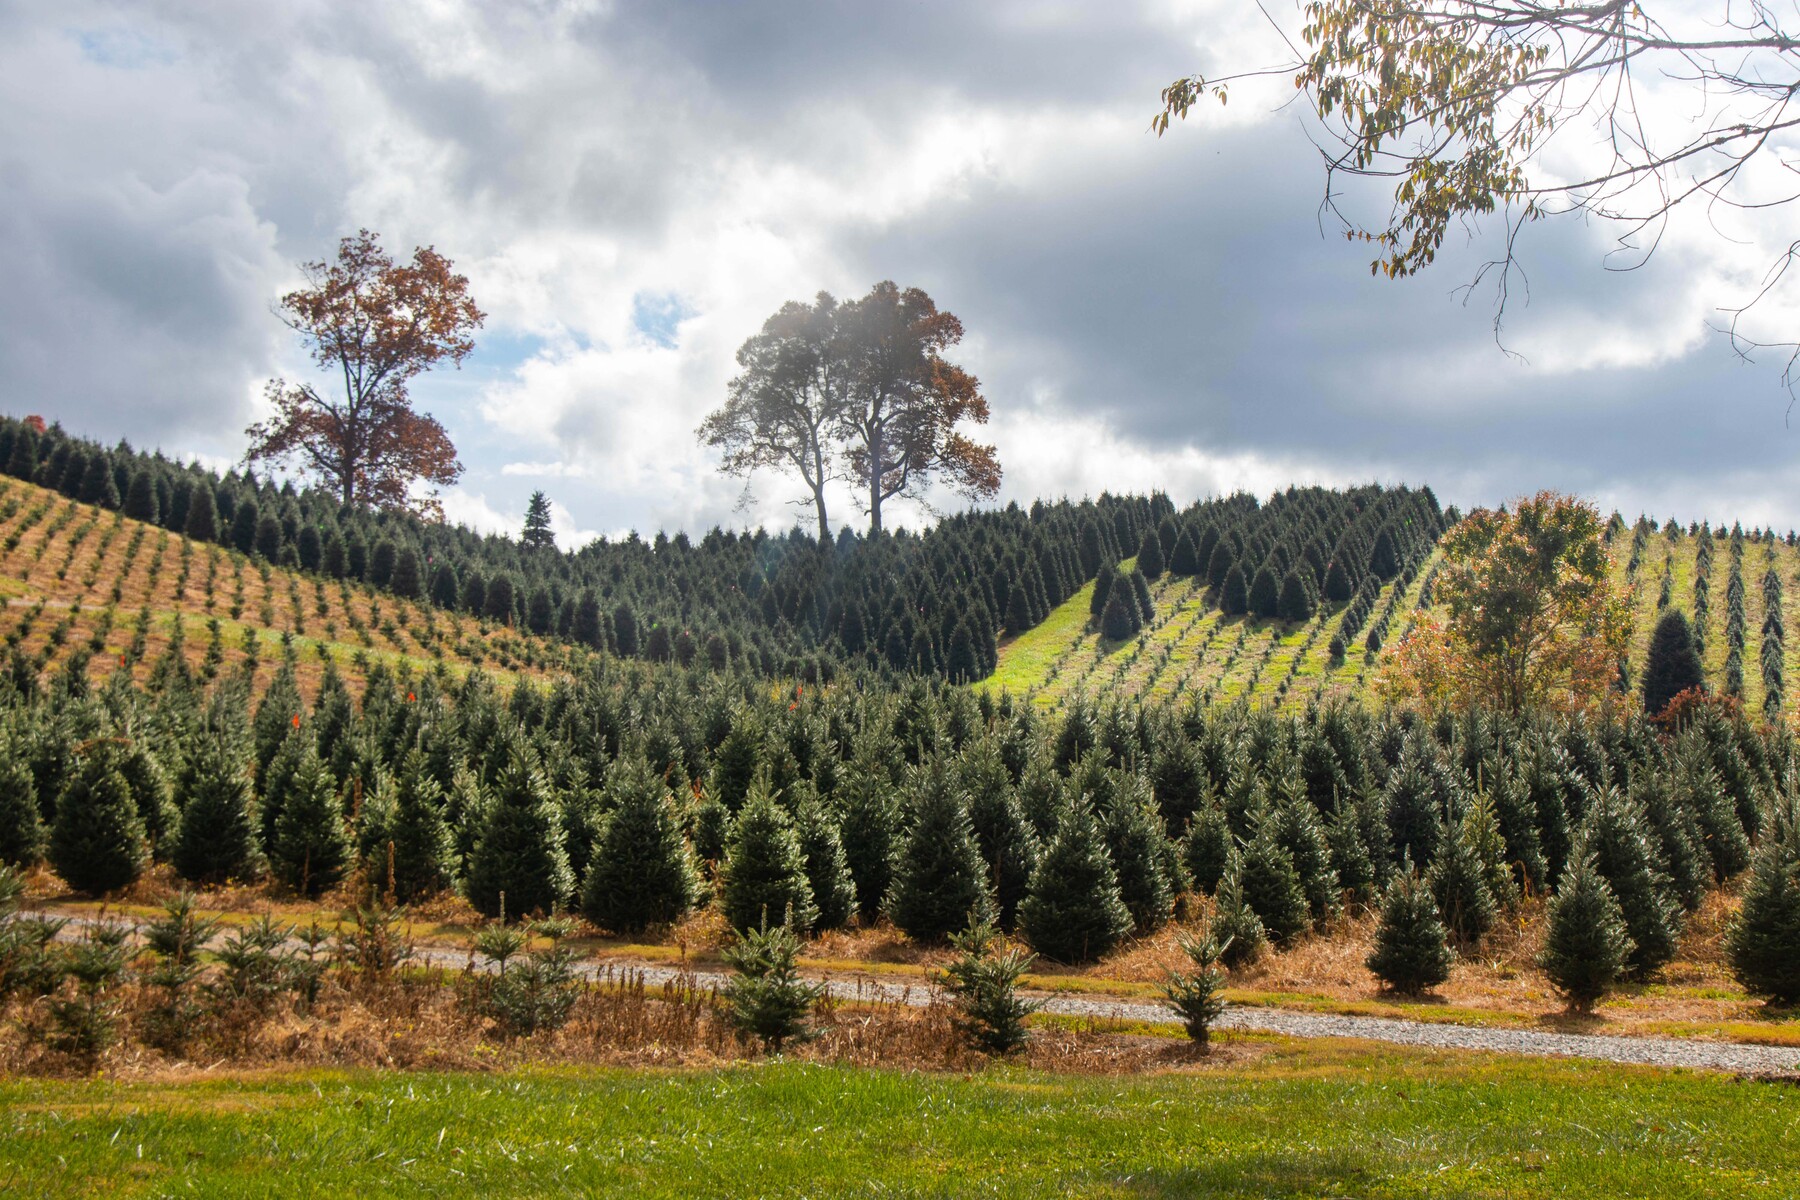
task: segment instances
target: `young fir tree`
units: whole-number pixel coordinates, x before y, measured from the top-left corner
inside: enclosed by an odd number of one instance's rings
[[[1153,581],[1161,576],[1166,568],[1160,541],[1155,530],[1146,530],[1139,547],[1136,560],[1136,566],[1148,579]]]
[[[274,874],[286,887],[305,896],[317,896],[338,883],[349,870],[354,850],[335,781],[314,748],[308,742],[287,789],[267,852]]]
[[[1340,911],[1340,881],[1331,861],[1326,831],[1315,808],[1297,779],[1291,778],[1281,788],[1281,797],[1265,819],[1271,823],[1274,835],[1288,854],[1300,881],[1311,920],[1321,926]]]
[[[1547,939],[1540,963],[1553,985],[1564,994],[1574,1011],[1589,1012],[1625,971],[1633,945],[1618,903],[1609,885],[1596,869],[1593,856],[1583,845],[1576,845],[1549,906]]]
[[[385,884],[390,861],[395,898],[405,903],[437,894],[454,887],[456,875],[456,846],[445,814],[447,802],[442,787],[429,768],[423,751],[415,748],[407,752],[394,776],[393,801],[387,840],[391,848],[391,861],[384,846],[378,858],[379,875]]]
[[[767,1051],[778,1054],[785,1042],[809,1040],[813,1035],[807,1019],[814,1004],[825,992],[825,986],[806,983],[799,975],[797,962],[801,944],[792,922],[773,924],[765,920],[759,926],[743,931],[738,941],[722,950],[722,957],[734,973],[725,990],[729,1020],[739,1031],[759,1038]]]
[[[819,930],[839,929],[848,924],[856,909],[856,884],[850,872],[837,820],[816,798],[808,797],[795,814],[795,823],[817,914],[814,927]]]
[[[1020,929],[1039,953],[1066,964],[1095,960],[1111,950],[1132,928],[1132,917],[1120,895],[1114,869],[1098,825],[1087,801],[1078,794],[1063,805],[1054,836],[1047,846],[1019,910]]]
[[[1668,877],[1672,894],[1685,911],[1692,912],[1699,907],[1712,881],[1712,865],[1706,850],[1705,837],[1695,813],[1677,801],[1674,780],[1666,770],[1647,768],[1633,772],[1628,789],[1631,801],[1643,814]]]
[[[1645,712],[1652,717],[1660,715],[1671,699],[1682,691],[1705,686],[1704,672],[1689,619],[1679,610],[1671,607],[1664,609],[1654,629],[1642,680],[1642,693]]]
[[[966,794],[941,758],[916,770],[909,796],[908,827],[894,865],[893,878],[883,906],[897,927],[919,941],[938,941],[969,925],[992,920],[995,914],[987,877],[968,812]]]
[[[1278,614],[1280,583],[1271,566],[1265,563],[1256,571],[1249,588],[1247,602],[1250,613],[1256,617],[1266,619],[1274,617]]]
[[[1090,618],[1099,619],[1105,611],[1118,577],[1117,568],[1109,561],[1100,567],[1090,599]]]
[[[1189,1038],[1204,1049],[1209,1045],[1211,1028],[1227,1007],[1222,993],[1226,975],[1217,965],[1230,948],[1229,940],[1221,943],[1216,930],[1209,930],[1205,937],[1197,938],[1183,934],[1178,944],[1194,966],[1187,972],[1169,971],[1159,987],[1168,1005],[1181,1020]]]
[[[596,842],[581,893],[582,915],[601,929],[624,935],[636,934],[653,925],[673,923],[685,917],[699,899],[700,882],[672,800],[664,784],[640,755],[627,755],[615,760],[606,777],[606,800],[610,813]]]
[[[172,788],[160,762],[150,750],[142,738],[134,738],[122,747],[118,765],[126,780],[150,843],[153,860],[166,861],[180,817],[180,811],[174,803]]]
[[[198,738],[182,776],[181,791],[185,801],[169,859],[182,879],[205,883],[254,879],[267,868],[249,777],[249,762],[234,755],[229,737],[208,731]]]
[[[1790,837],[1770,838],[1756,853],[1740,911],[1727,933],[1726,949],[1734,975],[1747,991],[1786,1005],[1800,1003],[1800,840]]]
[[[1646,834],[1642,811],[1614,786],[1602,787],[1587,815],[1585,841],[1599,874],[1605,879],[1622,912],[1633,949],[1627,961],[1631,975],[1642,979],[1674,958],[1680,924],[1680,910]]]
[[[1416,994],[1429,990],[1448,979],[1453,956],[1448,943],[1448,933],[1431,890],[1406,858],[1401,869],[1389,884],[1384,895],[1373,950],[1366,962],[1370,970],[1390,988],[1404,994]]]
[[[1325,834],[1331,861],[1341,889],[1355,905],[1368,905],[1378,894],[1376,867],[1362,832],[1362,820],[1355,801],[1344,799],[1341,795],[1335,800],[1331,816],[1326,825]]]
[[[141,876],[149,864],[147,837],[128,783],[120,768],[122,756],[116,742],[100,741],[91,745],[68,775],[57,801],[48,847],[50,863],[64,882],[77,891],[97,896],[129,886]]]
[[[1022,901],[1042,850],[1034,828],[1025,816],[1009,774],[993,739],[985,739],[965,752],[962,764],[963,783],[969,794],[971,822],[996,905],[996,919],[1000,928],[1009,931],[1015,927],[1017,906]]]
[[[1123,585],[1113,588],[1113,593],[1107,601],[1101,621],[1101,631],[1104,637],[1112,641],[1125,641],[1136,635],[1141,627],[1135,602],[1129,588]]]
[[[1490,888],[1475,839],[1467,835],[1469,826],[1465,823],[1441,842],[1438,854],[1426,876],[1435,905],[1452,937],[1465,946],[1473,945],[1491,929],[1498,918],[1499,907]]]
[[[1041,1001],[1024,1001],[1017,996],[1017,984],[1036,958],[1016,947],[1007,947],[993,924],[979,921],[950,939],[958,955],[944,971],[941,981],[956,1003],[956,1026],[982,1050],[991,1054],[1006,1055],[1024,1045],[1029,1036],[1024,1019],[1043,1005]]]
[[[21,867],[34,866],[43,859],[47,844],[47,834],[38,805],[35,778],[24,756],[24,748],[10,732],[0,727],[0,864]]]
[[[1173,900],[1173,891],[1165,869],[1163,847],[1167,838],[1157,814],[1132,789],[1123,789],[1106,808],[1102,831],[1118,882],[1120,896],[1132,916],[1134,933],[1141,935],[1154,931],[1167,921]]]
[[[1255,961],[1267,947],[1267,934],[1260,919],[1245,899],[1241,883],[1239,860],[1234,856],[1214,896],[1214,913],[1209,929],[1222,945],[1222,959],[1229,968]]]
[[[812,929],[817,917],[804,854],[788,813],[771,793],[768,773],[759,771],[737,816],[723,869],[723,884],[719,898],[720,910],[729,924],[740,932],[760,929],[765,925],[791,925],[798,934]]]
[[[1283,579],[1276,604],[1276,615],[1286,622],[1302,622],[1310,620],[1314,613],[1314,601],[1311,593],[1296,571],[1290,570]]]
[[[573,889],[559,809],[534,750],[517,741],[506,750],[506,761],[489,800],[486,818],[470,857],[463,888],[468,899],[483,916],[516,919],[535,913],[552,914],[567,900]]]
[[[1256,834],[1242,851],[1238,871],[1238,881],[1244,900],[1259,918],[1270,940],[1279,946],[1288,944],[1310,926],[1310,914],[1306,894],[1291,855],[1278,839],[1276,822],[1266,817],[1260,822]]]
[[[1232,852],[1232,836],[1223,806],[1215,802],[1199,808],[1189,824],[1183,847],[1186,865],[1194,887],[1207,895],[1214,895],[1229,868]]]
[[[1219,605],[1222,612],[1228,616],[1241,615],[1248,611],[1249,604],[1247,583],[1242,568],[1233,563],[1227,570],[1219,587]],[[1223,540],[1220,545],[1222,551],[1225,546]]]

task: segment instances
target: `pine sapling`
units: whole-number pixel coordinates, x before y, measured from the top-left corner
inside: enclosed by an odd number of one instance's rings
[[[825,987],[808,983],[800,977],[797,965],[801,941],[787,922],[770,928],[765,911],[760,928],[743,931],[736,943],[721,950],[721,956],[734,973],[725,990],[729,1020],[740,1032],[758,1037],[768,1052],[778,1053],[786,1042],[810,1040],[814,1035],[807,1019],[814,1004],[825,992]]]
[[[1626,927],[1623,913],[1607,882],[1596,869],[1593,854],[1583,845],[1576,848],[1548,908],[1548,936],[1540,964],[1554,986],[1565,995],[1572,1010],[1588,1013],[1622,975],[1634,945]]]
[[[1169,1006],[1181,1020],[1191,1040],[1203,1049],[1209,1046],[1211,1029],[1227,1007],[1223,994],[1226,973],[1219,965],[1231,947],[1231,938],[1220,943],[1215,930],[1210,929],[1203,938],[1184,933],[1179,940],[1180,947],[1194,965],[1190,971],[1168,971],[1160,989]]]
[[[945,970],[940,980],[953,997],[957,1008],[956,1024],[979,1048],[993,1055],[1007,1055],[1022,1046],[1029,1038],[1024,1019],[1042,1007],[1042,1002],[1022,1000],[1017,994],[1018,982],[1035,961],[1035,956],[1020,948],[1007,945],[991,921],[980,919],[950,939],[958,955]]]
[[[1431,890],[1412,867],[1410,859],[1403,859],[1402,870],[1392,879],[1384,895],[1374,949],[1367,959],[1368,968],[1392,990],[1409,995],[1425,992],[1448,979],[1453,956],[1448,943],[1448,933]]]

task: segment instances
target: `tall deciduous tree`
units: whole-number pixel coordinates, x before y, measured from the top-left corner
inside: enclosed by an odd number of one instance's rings
[[[1547,491],[1519,501],[1511,511],[1477,509],[1446,535],[1441,545],[1445,557],[1434,588],[1441,610],[1424,613],[1397,650],[1386,681],[1390,690],[1457,708],[1491,706],[1515,713],[1534,707],[1574,710],[1608,706],[1630,635],[1629,613],[1610,581],[1602,518],[1592,503]]]
[[[990,412],[975,377],[943,358],[943,351],[961,341],[964,328],[954,315],[941,311],[924,291],[882,281],[865,297],[846,306],[840,320],[849,356],[848,401],[836,423],[836,434],[846,443],[849,463],[873,530],[882,529],[882,503],[897,496],[918,498],[935,476],[971,500],[994,495],[998,489],[1002,472],[993,447],[978,444],[958,430],[963,421],[986,424]]]
[[[435,493],[414,497],[414,483],[443,486],[456,482],[462,469],[446,430],[432,416],[413,410],[408,381],[443,361],[459,364],[474,348],[472,333],[486,318],[469,296],[467,278],[454,272],[450,261],[428,246],[416,249],[409,263],[396,262],[379,244],[378,235],[366,229],[341,240],[336,263],[317,261],[301,265],[308,285],[282,296],[277,315],[302,338],[316,364],[335,379],[321,391],[311,384],[272,380],[265,391],[275,413],[249,429],[246,461],[297,461],[338,493],[343,503],[405,509],[442,517]]]
[[[821,544],[831,538],[826,495],[827,484],[843,477],[843,464],[832,437],[849,401],[849,365],[841,323],[845,308],[827,292],[820,292],[811,306],[790,301],[767,320],[761,331],[744,342],[736,356],[741,372],[729,385],[727,402],[707,417],[697,432],[702,443],[722,453],[722,469],[728,474],[747,478],[756,470],[769,469],[798,475],[807,488],[816,513]]]

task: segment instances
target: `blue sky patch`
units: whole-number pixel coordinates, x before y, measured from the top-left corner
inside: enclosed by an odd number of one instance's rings
[[[678,342],[678,328],[681,322],[696,314],[678,293],[650,293],[640,292],[633,296],[632,324],[634,328],[653,344],[666,349],[674,349]]]

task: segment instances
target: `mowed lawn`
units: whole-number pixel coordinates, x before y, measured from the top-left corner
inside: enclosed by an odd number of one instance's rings
[[[0,1195],[291,1195],[978,1196],[1771,1197],[1800,1195],[1800,1093],[1790,1084],[1739,1081],[1724,1076],[1330,1043],[1245,1040],[1237,1048],[1267,1051],[1253,1060],[1138,1077],[1049,1075],[1002,1067],[967,1077],[773,1062],[714,1070],[549,1069],[492,1074],[298,1072],[191,1082],[8,1081],[0,1085]]]

